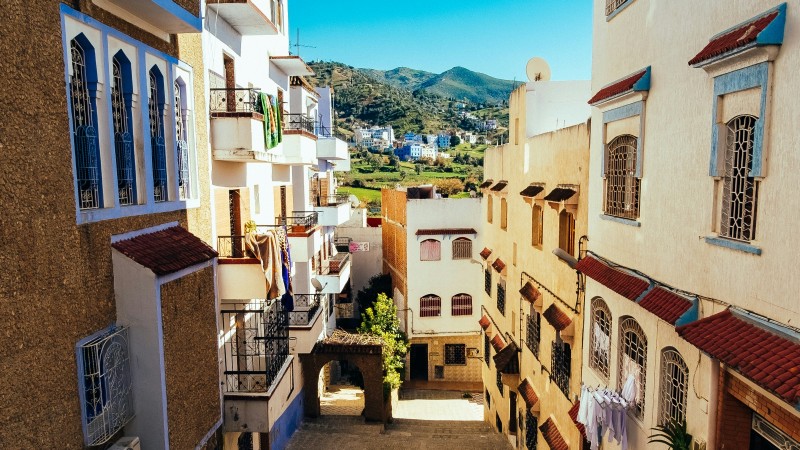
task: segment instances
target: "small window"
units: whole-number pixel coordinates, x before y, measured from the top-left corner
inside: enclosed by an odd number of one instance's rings
[[[503,431],[503,427],[502,422],[498,413],[496,413],[496,425],[498,433],[502,433]]]
[[[557,339],[552,343],[551,362],[551,368],[552,372],[550,377],[553,381],[568,398],[570,397],[570,385],[569,387],[571,372],[571,349],[570,345],[562,341],[558,334]]]
[[[506,198],[501,198],[500,209],[501,219],[501,223],[500,225],[502,230],[507,230],[507,202]]]
[[[607,17],[611,15],[634,0],[606,0],[606,4],[605,13]]]
[[[434,368],[434,378],[437,379],[444,379],[444,366],[440,365],[435,365]]]
[[[673,420],[679,423],[686,420],[688,375],[688,367],[678,351],[672,348],[669,348],[662,351],[661,366],[661,402],[659,414],[659,424],[664,425]]]
[[[610,342],[612,317],[609,308],[602,298],[597,297],[591,300],[590,355],[589,365],[600,372],[607,380],[609,376],[609,364]]]
[[[647,340],[644,332],[639,324],[631,316],[621,319],[620,325],[619,348],[619,367],[618,388],[621,390],[628,378],[633,375],[636,385],[636,403],[635,408],[628,409],[641,419],[644,415],[646,378],[647,346]]]
[[[466,344],[445,344],[445,365],[466,365]]]
[[[505,280],[501,279],[497,282],[497,303],[496,303],[498,311],[503,315],[505,315]]]
[[[491,195],[487,195],[487,219],[488,223],[493,223],[493,199]]]
[[[532,310],[527,319],[526,329],[527,333],[526,340],[526,345],[536,358],[539,359],[540,332],[541,320],[541,316],[536,310]]]
[[[184,200],[191,198],[190,172],[189,139],[188,124],[187,120],[188,110],[186,106],[186,87],[182,80],[179,79],[174,82],[175,100],[176,146],[176,153],[178,169],[178,179],[179,199]]]
[[[537,248],[541,248],[542,244],[543,234],[543,209],[539,204],[534,204],[532,210],[532,245]]]
[[[433,294],[422,297],[420,300],[420,317],[437,317],[441,315],[441,298]]]
[[[472,296],[468,294],[462,293],[456,295],[452,297],[451,302],[451,316],[457,316],[472,315],[473,308],[472,303]]]
[[[624,135],[614,138],[607,146],[607,164],[605,186],[605,214],[612,216],[634,220],[639,217],[640,179],[636,176],[638,139],[631,135]]]
[[[491,397],[487,387],[486,389],[485,387],[485,392],[484,392],[487,408],[490,408],[491,406]]]
[[[456,239],[452,243],[452,259],[471,259],[472,255],[472,242],[470,239],[461,237]]]
[[[441,251],[440,241],[433,239],[427,239],[422,241],[420,245],[420,261],[437,261],[441,259],[440,255]]]
[[[130,63],[121,51],[112,60],[112,87],[111,91],[112,105],[112,116],[114,135],[114,143],[117,169],[118,199],[121,206],[135,205],[137,202],[136,164],[133,135],[132,102],[132,79]]]
[[[152,159],[152,167],[154,198],[156,202],[164,202],[168,200],[167,168],[164,128],[164,118],[165,98],[163,80],[160,70],[155,66],[149,70],[149,86],[148,107],[150,127],[150,135]]]
[[[566,211],[562,211],[559,216],[559,247],[570,255],[574,255],[575,233],[575,220],[574,215]]]
[[[485,291],[487,295],[491,296],[492,276],[491,269],[487,266],[484,271],[485,283]]]
[[[97,113],[95,96],[97,81],[94,50],[83,34],[70,41],[71,62],[72,72],[70,79],[69,86],[73,140],[78,191],[78,203],[80,209],[94,209],[103,207],[99,145],[97,131]]]
[[[526,412],[525,429],[525,442],[527,450],[534,450],[537,448],[538,432],[538,417],[533,415],[528,409]]]
[[[499,391],[500,395],[500,396],[504,396],[504,386],[502,382],[502,375],[500,371],[496,369],[496,385]]]
[[[490,364],[490,340],[487,334],[484,334],[484,357],[485,363],[487,367],[488,368]]]
[[[745,242],[755,240],[758,182],[751,176],[755,135],[756,116],[743,115],[734,118],[727,123],[727,134],[722,177],[721,212],[719,236]]]

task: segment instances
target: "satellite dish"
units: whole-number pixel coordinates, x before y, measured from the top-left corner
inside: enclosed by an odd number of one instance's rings
[[[360,205],[360,201],[357,196],[356,196],[352,194],[350,196],[349,194],[348,201],[351,203],[352,207],[356,208]]]
[[[549,81],[551,77],[551,71],[548,63],[543,58],[537,57],[533,57],[528,62],[526,68],[526,74],[530,82],[543,81]]]
[[[320,282],[319,280],[315,278],[311,278],[311,283],[315,290],[318,292],[322,291],[322,290],[324,287]]]

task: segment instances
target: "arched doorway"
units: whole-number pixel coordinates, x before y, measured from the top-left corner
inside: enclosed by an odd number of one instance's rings
[[[326,364],[320,371],[318,385],[320,392],[320,415],[362,416],[364,408],[364,380],[360,368],[345,359],[340,360],[333,360]]]

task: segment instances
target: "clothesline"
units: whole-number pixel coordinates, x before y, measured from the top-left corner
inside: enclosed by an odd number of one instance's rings
[[[623,450],[627,450],[627,411],[631,406],[636,404],[637,390],[635,376],[631,374],[627,378],[625,384],[620,392],[607,388],[594,388],[581,384],[580,406],[577,417],[577,421],[584,425],[592,450],[597,450],[604,435],[608,432],[608,442],[617,441]]]

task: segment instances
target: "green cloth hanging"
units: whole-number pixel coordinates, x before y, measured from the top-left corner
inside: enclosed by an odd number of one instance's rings
[[[275,113],[277,133],[277,137],[276,144],[282,142],[283,135],[283,131],[282,129],[283,125],[282,114],[282,106],[276,99],[275,106]]]
[[[265,147],[267,149],[272,149],[275,145],[272,137],[270,115],[271,107],[271,101],[269,95],[263,92],[259,92],[259,103],[263,112],[264,141]]]

